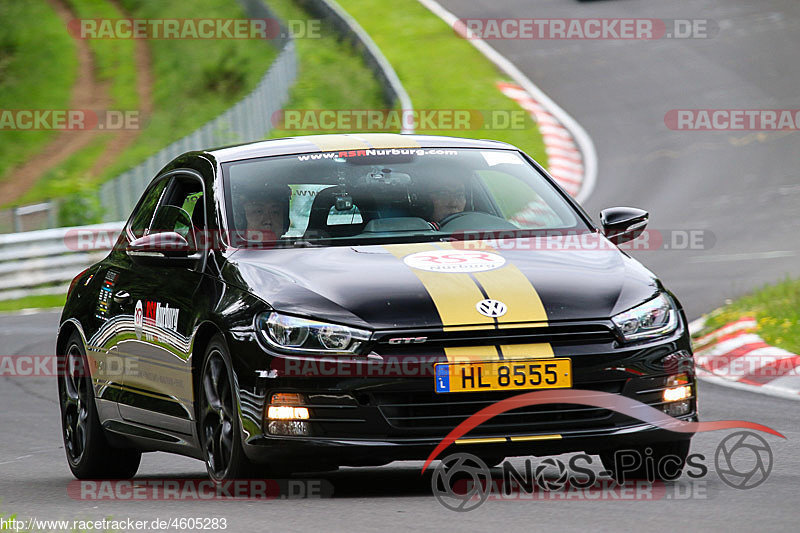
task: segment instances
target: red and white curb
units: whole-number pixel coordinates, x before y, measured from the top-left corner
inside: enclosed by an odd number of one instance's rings
[[[501,91],[514,92],[512,98],[524,98],[524,108],[531,112],[539,124],[540,130],[544,136],[549,165],[551,173],[578,202],[583,202],[588,198],[594,187],[597,174],[597,158],[593,142],[581,125],[557,104],[512,63],[469,29],[463,28],[467,42],[471,44],[493,63],[514,82]],[[463,24],[459,24],[459,19],[452,13],[448,11],[435,0],[417,0],[425,7],[456,31],[462,31]]]
[[[497,86],[505,95],[514,100],[525,110],[529,112],[531,116],[537,123],[543,138],[548,161],[548,170],[553,177],[568,193],[574,197],[579,193],[582,187],[584,176],[583,158],[571,133],[543,106],[518,84],[506,82],[498,82]]]
[[[694,353],[700,379],[722,385],[796,400],[800,400],[800,356],[768,344],[756,333],[757,323],[755,319],[747,317],[728,324],[694,341]]]

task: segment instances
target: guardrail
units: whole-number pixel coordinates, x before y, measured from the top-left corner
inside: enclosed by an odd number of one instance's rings
[[[288,92],[296,76],[295,46],[293,41],[288,41],[257,87],[246,97],[224,113],[201,128],[168,146],[149,158],[143,163],[101,186],[99,193],[101,203],[105,209],[104,220],[109,221],[126,218],[143,191],[159,170],[177,156],[186,152],[265,138],[272,129],[270,117],[281,109],[288,99]]]
[[[187,151],[239,141],[266,138],[271,123],[269,119],[288,100],[288,91],[296,76],[297,67],[294,43],[284,31],[281,53],[253,92],[225,113],[188,136],[170,145],[135,168],[100,186],[100,198],[107,209],[105,219],[111,221],[126,218],[147,184],[163,166],[176,156]],[[102,224],[68,228],[59,228],[0,235],[0,301],[35,295],[65,293],[71,280],[84,269],[105,256],[124,222],[107,222]],[[382,84],[386,101],[391,105],[398,103],[404,112],[413,112],[411,101],[392,67],[375,44],[357,22],[332,0],[301,0],[310,11],[331,23],[335,29],[359,45],[365,60]],[[253,18],[269,18],[273,15],[260,0],[239,0]],[[51,226],[55,220],[54,212],[43,203],[14,209],[46,218]],[[77,237],[83,230],[96,234],[98,229],[110,238],[100,241],[78,242]],[[18,220],[14,231],[22,231]]]
[[[85,268],[105,257],[125,223],[121,222],[69,228],[59,228],[11,234],[0,235],[0,301],[20,298],[33,295],[60,294],[65,293],[71,280]],[[98,239],[96,235],[103,235],[103,239]],[[84,234],[92,237],[83,239]]]
[[[272,128],[270,117],[288,101],[289,91],[296,77],[297,67],[295,45],[284,25],[279,22],[281,30],[278,37],[272,41],[281,51],[253,91],[225,112],[188,135],[172,143],[133,168],[102,184],[99,193],[104,210],[103,221],[115,221],[126,218],[150,180],[170,161],[184,152],[262,139],[267,137]],[[33,229],[50,228],[57,226],[59,199],[30,206],[21,206],[0,211],[0,232],[9,230],[17,232]],[[251,18],[279,20],[261,0],[238,0]]]
[[[410,98],[390,63],[369,35],[352,16],[347,13],[335,0],[297,0],[309,12],[327,21],[341,34],[347,38],[360,49],[365,62],[382,85],[384,100],[391,106],[398,102],[404,116],[402,133],[414,133],[413,127],[406,127],[405,124],[414,124],[411,120],[404,119],[413,112],[413,106]]]

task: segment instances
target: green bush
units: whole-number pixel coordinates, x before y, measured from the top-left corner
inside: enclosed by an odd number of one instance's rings
[[[59,226],[77,226],[91,224],[102,223],[104,210],[96,191],[84,188],[60,200],[58,208],[58,220]]]

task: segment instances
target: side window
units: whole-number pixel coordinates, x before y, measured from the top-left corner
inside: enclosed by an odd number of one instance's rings
[[[571,224],[564,220],[559,215],[534,188],[513,175],[504,172],[493,170],[483,170],[477,172],[477,176],[481,179],[505,218],[519,227],[527,229],[535,229],[561,226],[574,224],[573,220]]]
[[[205,222],[202,185],[198,179],[192,176],[182,175],[177,175],[171,181],[153,217],[149,233],[175,231],[191,241],[195,232],[204,230]]]
[[[160,201],[169,180],[163,179],[146,192],[145,196],[138,206],[136,211],[131,218],[128,229],[132,234],[134,239],[142,237],[146,235],[146,230],[150,227],[156,207]]]

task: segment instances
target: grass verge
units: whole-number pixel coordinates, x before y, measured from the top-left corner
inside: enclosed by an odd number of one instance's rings
[[[32,0],[23,2],[0,2],[0,87],[0,109],[66,109],[69,105],[72,87],[77,75],[76,48],[62,21],[46,0]],[[44,130],[15,130],[0,128],[0,180],[8,170],[21,164],[34,154],[52,138],[56,132]]]
[[[496,86],[497,81],[511,81],[466,40],[456,35],[453,29],[415,0],[396,0],[388,11],[386,4],[379,0],[339,0],[340,5],[348,11],[370,35],[393,66],[409,95],[416,110],[465,110],[481,112],[486,120],[489,116],[521,118],[520,122],[511,128],[495,121],[492,128],[484,127],[480,129],[419,130],[419,133],[494,139],[510,143],[522,149],[543,165],[547,163],[543,140],[535,123],[516,103],[501,93]]]
[[[0,312],[16,311],[24,309],[39,308],[43,309],[52,308],[59,308],[64,306],[66,298],[66,294],[59,294],[55,295],[48,295],[30,296],[18,299],[10,300],[0,301]]]
[[[95,75],[100,83],[109,83],[109,95],[111,99],[111,109],[135,110],[140,103],[136,89],[137,73],[135,59],[135,42],[130,39],[87,39],[88,45],[92,53],[95,69]],[[123,13],[113,4],[107,0],[66,0],[72,11],[80,19],[118,19],[125,18]]]
[[[130,146],[121,152],[113,163],[95,176],[88,176],[87,172],[101,153],[108,139],[95,142],[48,172],[18,203],[25,204],[76,193],[115,177],[171,143],[190,133],[225,111],[255,87],[279,52],[264,41],[253,39],[165,39],[147,41],[153,77],[152,97],[154,110],[150,117],[142,117],[140,134]],[[149,19],[188,19],[200,17],[214,19],[238,19],[247,17],[236,0],[195,0],[190,3],[180,0],[119,0],[127,13],[124,18]],[[102,73],[108,73],[116,109],[136,109],[138,98],[135,92],[135,65],[132,55],[117,55],[115,46],[121,43],[133,48],[133,40],[98,39],[89,42]],[[123,18],[113,5],[106,1],[70,0],[81,12],[81,16],[89,18]],[[125,83],[127,92],[115,89],[120,83]],[[109,7],[118,14],[111,14]],[[133,91],[133,101],[129,91]]]
[[[757,333],[768,343],[800,355],[800,279],[787,279],[782,282],[764,287],[708,314],[704,329],[697,336],[704,335],[740,318],[750,316],[758,320]]]
[[[299,38],[295,39],[298,56],[298,74],[295,85],[291,88],[289,101],[283,110],[338,109],[379,109],[384,107],[380,84],[365,64],[361,56],[347,41],[343,41],[331,27],[323,24],[318,34],[320,38]],[[268,4],[278,17],[284,20],[303,21],[314,20],[309,14],[290,0],[267,0]],[[275,129],[270,134],[270,138],[326,133],[319,130],[291,130]]]

